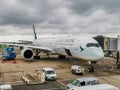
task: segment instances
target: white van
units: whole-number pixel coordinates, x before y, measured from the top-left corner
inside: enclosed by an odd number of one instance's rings
[[[4,85],[0,85],[0,90],[12,90],[12,86],[10,84],[6,84]]]
[[[90,85],[94,85],[99,84],[99,82],[97,78],[93,77],[88,77],[84,78],[79,78],[75,80],[71,83],[68,84],[67,87],[68,90],[73,90],[73,88],[84,86]]]
[[[48,80],[56,80],[57,78],[56,72],[51,68],[43,68],[43,72],[45,73],[45,79]]]
[[[120,89],[112,85],[108,84],[100,84],[96,85],[91,85],[89,86],[77,87],[70,90],[120,90]]]

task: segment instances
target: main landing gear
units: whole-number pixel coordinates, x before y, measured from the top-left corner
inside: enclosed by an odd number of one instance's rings
[[[93,73],[94,71],[94,69],[93,64],[97,63],[95,61],[91,61],[90,63],[90,67],[88,68],[88,72]]]
[[[34,59],[38,59],[39,61],[40,58],[39,53],[41,53],[41,50],[36,50],[35,53]],[[49,60],[49,53],[47,52],[42,52],[45,53],[47,56]]]
[[[36,50],[36,56],[35,54],[34,59],[38,59],[36,60],[40,59],[39,53],[42,52],[40,50]]]
[[[61,59],[65,59],[67,57],[63,55],[58,55],[58,58]]]

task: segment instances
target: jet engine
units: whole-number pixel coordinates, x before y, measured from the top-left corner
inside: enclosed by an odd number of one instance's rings
[[[34,53],[33,55],[33,50],[29,48],[25,48],[21,51],[21,55],[27,60],[29,60],[33,59]]]

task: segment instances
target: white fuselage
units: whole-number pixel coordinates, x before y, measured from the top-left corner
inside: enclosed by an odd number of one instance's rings
[[[70,37],[61,37],[47,38],[35,39],[33,42],[34,45],[39,46],[46,46],[50,48],[55,52],[61,55],[67,55],[75,58],[87,60],[94,61],[98,60],[104,57],[104,54],[102,49],[99,45],[97,41],[92,38],[88,37],[90,38],[86,37],[72,37],[68,36]]]

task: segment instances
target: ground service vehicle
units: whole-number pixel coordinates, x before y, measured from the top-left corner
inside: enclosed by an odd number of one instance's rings
[[[76,87],[72,89],[69,90],[120,90],[120,89],[112,85],[108,84],[99,84],[97,85],[92,85],[80,87]]]
[[[68,84],[67,87],[68,90],[74,90],[74,88],[85,86],[90,85],[94,85],[99,84],[99,82],[97,78],[93,77],[88,77],[84,78],[79,78],[75,80],[71,83]]]
[[[8,60],[15,60],[16,56],[16,53],[14,52],[14,48],[9,48],[11,47],[7,48],[4,48],[3,52],[2,53],[2,57],[1,57],[3,61]]]
[[[84,72],[84,68],[82,66],[76,65],[72,65],[71,68],[71,72],[76,74],[80,74],[83,75]]]
[[[45,75],[42,71],[41,73],[40,70],[37,70],[33,73],[25,73],[24,71],[21,77],[23,81],[27,84],[38,84],[45,83]]]
[[[12,88],[10,84],[6,84],[4,85],[0,85],[0,90],[12,90]]]
[[[43,72],[45,73],[45,79],[48,80],[56,80],[57,78],[56,72],[51,68],[43,68]]]

